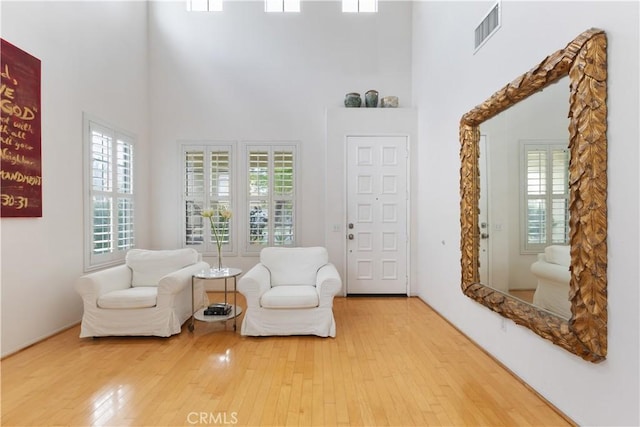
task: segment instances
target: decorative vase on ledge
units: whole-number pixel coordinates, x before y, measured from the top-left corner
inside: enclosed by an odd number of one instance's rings
[[[369,108],[376,108],[378,104],[378,95],[379,95],[378,91],[374,90],[370,90],[365,93],[365,106]]]
[[[397,108],[398,106],[398,97],[396,96],[386,96],[381,99],[381,102],[380,107],[383,108]]]
[[[361,98],[359,93],[347,93],[345,97],[344,103],[345,107],[350,108],[358,108],[361,106],[362,102]]]

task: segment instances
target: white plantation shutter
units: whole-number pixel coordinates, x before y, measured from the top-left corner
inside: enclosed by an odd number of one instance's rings
[[[117,246],[117,250],[124,251],[134,247],[135,242],[134,223],[134,203],[132,197],[118,197],[118,223]]]
[[[543,148],[539,149],[531,148],[526,151],[526,191],[527,207],[526,218],[527,228],[526,241],[527,245],[535,245],[539,244],[543,245],[546,243],[547,201],[546,195],[547,187],[547,162],[546,149]]]
[[[269,229],[268,224],[270,215],[269,210],[270,189],[269,158],[269,150],[261,147],[250,149],[248,153],[248,185],[249,227],[249,245],[267,246],[269,241]]]
[[[134,206],[134,185],[133,181],[134,165],[134,141],[133,137],[96,121],[85,117],[87,156],[86,178],[89,190],[85,211],[88,218],[86,222],[88,229],[86,234],[88,238],[85,260],[85,270],[114,263],[123,260],[126,252],[135,245]]]
[[[202,210],[213,209],[215,213],[213,219],[215,226],[219,230],[224,252],[233,252],[233,231],[234,217],[229,221],[223,221],[219,213],[225,209],[234,212],[233,199],[232,157],[233,149],[231,145],[214,143],[202,145],[183,145],[183,171],[184,231],[183,246],[196,247],[206,253],[216,253],[215,237],[211,231],[209,219],[201,217]]]
[[[523,217],[524,231],[522,253],[529,253],[541,252],[547,246],[554,244],[569,244],[569,193],[568,178],[569,154],[565,144],[543,144],[537,143],[522,143],[523,163],[522,185],[525,210]]]
[[[552,177],[551,184],[551,192],[552,202],[551,209],[550,240],[552,244],[568,244],[570,235],[569,224],[569,175],[568,175],[570,155],[568,149],[563,147],[551,147],[551,157],[552,161],[551,170]]]
[[[206,142],[198,144],[182,143],[183,191],[183,246],[194,247],[202,252],[215,254],[217,250],[209,219],[201,216],[203,210],[214,210],[212,219],[221,239],[223,253],[235,254],[235,236],[240,235],[244,237],[243,253],[258,253],[264,246],[295,246],[296,236],[296,143],[243,143],[243,155],[235,157],[235,143]],[[236,202],[234,198],[235,190],[234,178],[239,170],[243,175],[244,196]],[[225,221],[220,212],[231,211],[231,221]]]
[[[294,244],[294,193],[294,153],[291,151],[275,151],[273,171],[274,179],[274,188],[273,209],[274,226],[273,233],[274,237],[273,246],[289,246]]]
[[[184,152],[184,191],[183,195],[185,216],[184,246],[204,245],[203,219],[200,215],[204,205],[205,193],[205,167],[204,158],[205,154],[204,150],[199,150],[195,149]]]
[[[134,247],[135,242],[134,223],[133,173],[133,146],[131,141],[118,135],[116,148],[117,156],[117,177],[116,181],[117,189],[117,213],[118,217],[117,226],[117,250],[124,251]]]
[[[259,145],[253,146],[249,145],[246,152],[247,174],[248,238],[245,245],[246,252],[259,252],[264,246],[295,246],[295,179],[296,145]]]
[[[111,191],[113,183],[113,167],[113,138],[110,131],[92,123],[90,138],[91,143],[92,198],[92,254],[109,254],[112,250],[113,221],[112,214],[112,202]]]
[[[233,212],[233,208],[231,205],[231,166],[230,168],[231,155],[230,146],[224,149],[211,151],[209,156],[210,166],[210,194],[209,198],[210,202],[210,209],[217,213],[227,210]],[[224,247],[229,251],[232,249],[231,240],[231,232],[230,221],[226,221],[219,215],[214,215],[213,220],[214,225],[218,231],[219,237]],[[215,237],[210,234],[209,241],[213,246],[215,243]],[[209,223],[209,229],[211,228]]]
[[[113,138],[110,131],[92,123],[91,132],[92,177],[92,187],[94,191],[100,191],[107,192],[111,191],[112,186],[113,146]]]
[[[112,200],[110,197],[96,196],[92,196],[92,203],[93,218],[92,225],[92,254],[109,254],[112,250],[112,240],[113,230],[112,226],[113,222],[112,211]]]

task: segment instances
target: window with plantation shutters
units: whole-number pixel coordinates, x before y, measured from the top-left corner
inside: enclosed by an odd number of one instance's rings
[[[88,190],[85,211],[87,231],[85,266],[86,270],[116,263],[123,260],[127,250],[135,246],[135,206],[133,177],[134,173],[134,137],[96,120],[85,117],[85,134],[86,160],[85,173]]]
[[[295,172],[296,154],[296,145],[247,145],[246,150],[247,188],[247,200],[248,214],[246,218],[248,231],[245,247],[247,252],[258,252],[265,246],[294,246],[295,242],[296,176]]]
[[[182,151],[183,167],[183,218],[184,230],[183,247],[193,247],[205,253],[215,253],[217,250],[214,236],[209,219],[201,216],[202,210],[213,210],[212,220],[221,240],[223,252],[233,252],[233,233],[234,215],[228,221],[220,214],[225,211],[235,212],[232,195],[233,159],[233,145],[212,143],[203,145],[183,145]]]
[[[294,246],[296,241],[296,176],[295,172],[297,143],[282,143],[242,142],[238,151],[239,155],[235,156],[236,142],[212,142],[194,143],[181,143],[183,178],[182,194],[183,228],[183,247],[193,247],[202,252],[213,255],[217,253],[216,243],[209,218],[201,217],[204,210],[214,212],[211,218],[222,243],[222,252],[235,255],[239,251],[244,254],[257,254],[265,246]],[[240,177],[240,185],[236,187],[234,177]],[[231,211],[231,219],[223,215]]]
[[[569,153],[566,144],[552,143],[533,143],[523,142],[521,146],[522,157],[523,223],[522,252],[527,253],[534,253],[543,251],[545,247],[554,244],[564,245],[569,243],[569,188],[568,177]]]

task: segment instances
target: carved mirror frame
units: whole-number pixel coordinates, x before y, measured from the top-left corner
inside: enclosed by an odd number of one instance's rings
[[[461,286],[464,294],[480,303],[588,361],[599,362],[605,359],[607,352],[607,108],[607,41],[604,31],[592,28],[579,35],[564,48],[550,55],[539,64],[498,91],[484,102],[462,116],[460,124],[461,265],[462,275]],[[571,302],[571,318],[567,320],[489,287],[479,282],[479,155],[480,125],[485,121],[550,85],[566,75],[570,77],[569,112],[569,163],[571,274],[568,297]]]

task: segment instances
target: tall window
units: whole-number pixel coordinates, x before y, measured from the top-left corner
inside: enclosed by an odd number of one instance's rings
[[[569,153],[566,144],[549,143],[545,144],[524,142],[521,146],[523,157],[522,179],[524,215],[523,253],[542,252],[545,247],[554,244],[569,244],[569,192],[568,177]]]
[[[295,246],[296,175],[295,171],[296,161],[296,145],[251,145],[246,147],[247,186],[246,190],[247,202],[247,217],[245,217],[248,227],[246,246],[247,252],[257,252],[266,246]]]
[[[204,146],[183,146],[183,165],[184,169],[183,178],[184,245],[188,247],[197,247],[204,252],[216,252],[215,237],[212,232],[209,220],[201,216],[202,210],[214,210],[213,220],[223,245],[223,252],[233,252],[233,236],[234,212],[232,184],[233,185],[232,145],[213,144]],[[225,211],[232,211],[232,217],[230,221],[225,221],[221,214]]]
[[[128,249],[133,248],[135,244],[134,199],[133,173],[134,169],[134,137],[95,120],[85,118],[85,140],[86,153],[85,180],[89,189],[85,206],[87,247],[85,259],[86,269],[112,264],[123,260]]]

